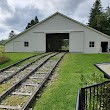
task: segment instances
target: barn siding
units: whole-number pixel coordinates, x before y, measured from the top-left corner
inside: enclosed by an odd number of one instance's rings
[[[10,51],[14,52],[35,52],[36,51],[41,52],[45,52],[46,51],[45,44],[46,46],[45,39],[45,34],[43,33],[30,33],[28,32],[24,34],[19,37],[18,37],[9,43],[7,43],[9,44],[5,46],[6,48],[6,52],[10,52]],[[24,47],[24,42],[26,42],[24,41],[29,42],[29,47]],[[14,47],[13,48],[13,51],[12,50],[12,48],[8,48],[10,47]],[[12,44],[13,41],[13,46],[9,46]]]
[[[9,42],[5,45],[5,52],[14,52],[13,49],[13,41]]]
[[[69,46],[69,52],[84,52],[84,32],[81,32],[75,31],[70,33]],[[77,42],[78,42],[78,43],[77,44]]]
[[[101,41],[108,41],[110,44],[110,38],[105,37],[105,36],[98,33],[82,25],[72,21],[73,20],[68,19],[63,16],[59,14],[55,14],[52,18],[47,19],[45,22],[43,22],[35,27],[22,34],[13,40],[7,43],[6,46],[6,51],[12,51],[13,47],[13,42],[16,41],[20,41],[20,45],[19,46],[17,45],[14,45],[14,48],[17,46],[17,49],[13,51],[27,52],[40,51],[45,52],[46,50],[46,33],[70,33],[70,46],[69,51],[72,52],[82,52],[82,49],[81,51],[77,50],[79,48],[74,48],[75,39],[71,37],[74,37],[74,32],[84,32],[84,37],[83,52],[86,53],[99,53],[101,50]],[[89,47],[89,41],[95,41],[95,47],[93,48]],[[24,41],[29,41],[29,47],[24,47]],[[78,43],[80,47],[80,44],[77,40],[77,45]]]

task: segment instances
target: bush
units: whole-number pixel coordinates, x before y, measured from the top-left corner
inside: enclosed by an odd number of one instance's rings
[[[0,64],[2,64],[9,61],[10,59],[8,57],[4,56],[0,56]]]
[[[94,84],[100,83],[106,81],[106,79],[105,79],[103,74],[93,73],[94,74],[87,75],[81,74],[80,77],[80,81],[82,82],[79,83],[81,87],[90,86]]]

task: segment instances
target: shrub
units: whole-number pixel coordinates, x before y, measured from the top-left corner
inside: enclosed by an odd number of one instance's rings
[[[89,86],[95,84],[100,83],[106,81],[106,80],[103,75],[104,74],[93,73],[89,75],[87,75],[81,74],[80,77],[80,81],[82,82],[79,83],[81,87]]]
[[[4,56],[0,56],[0,64],[2,64],[9,61],[10,59],[8,57]]]

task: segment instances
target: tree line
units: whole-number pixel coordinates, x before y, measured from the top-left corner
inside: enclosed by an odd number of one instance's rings
[[[39,23],[39,21],[36,15],[35,19],[32,19],[31,22],[28,23],[25,29],[27,29],[38,23]]]
[[[89,26],[95,29],[108,35],[110,35],[110,9],[109,5],[108,8],[107,6],[105,10],[104,8],[103,10],[102,5],[100,0],[96,0],[93,5],[93,6],[90,11],[89,21],[88,22],[88,26]]]
[[[26,30],[36,24],[39,23],[38,17],[36,15],[35,19],[33,19],[29,22],[25,28]],[[9,38],[13,38],[16,34],[13,29],[9,34]]]

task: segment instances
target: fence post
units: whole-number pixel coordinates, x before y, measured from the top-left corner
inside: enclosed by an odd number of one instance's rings
[[[85,89],[81,88],[80,97],[80,109],[78,110],[85,110]]]

